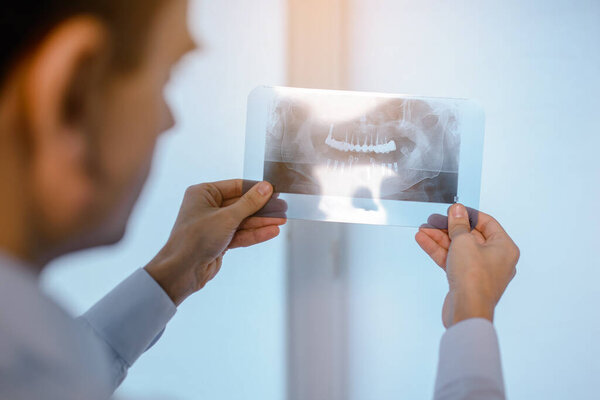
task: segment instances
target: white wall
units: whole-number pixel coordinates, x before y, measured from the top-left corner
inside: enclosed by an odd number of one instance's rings
[[[246,97],[252,88],[261,84],[283,84],[285,79],[285,2],[281,0],[230,0],[226,1],[192,1],[191,21],[194,33],[205,45],[205,53],[192,55],[183,63],[168,91],[169,98],[179,122],[174,131],[161,140],[151,178],[131,222],[127,237],[116,247],[91,251],[65,258],[55,263],[44,275],[44,286],[75,313],[82,312],[131,272],[147,263],[165,242],[175,218],[186,186],[200,182],[242,177]],[[285,394],[285,306],[283,238],[253,249],[235,251],[228,255],[221,274],[202,291],[181,307],[159,343],[135,365],[119,393],[125,398],[198,399],[234,399],[253,398],[280,400]]]
[[[487,117],[481,208],[499,218],[523,251],[518,273],[497,310],[496,325],[499,333],[509,397],[517,399],[597,399],[597,380],[600,375],[600,289],[600,271],[597,254],[600,223],[596,211],[600,198],[600,179],[598,114],[600,85],[600,3],[596,1],[548,0],[516,1],[353,0],[351,82],[354,89],[427,95],[476,98],[485,106]],[[422,399],[431,396],[441,327],[440,310],[447,286],[442,273],[417,249],[411,229],[351,227],[349,248],[350,270],[350,378],[352,399]]]

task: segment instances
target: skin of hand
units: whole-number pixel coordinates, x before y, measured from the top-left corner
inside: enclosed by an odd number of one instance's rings
[[[267,182],[256,184],[247,194],[242,194],[243,180],[231,180],[192,186],[187,190],[179,214],[167,243],[154,259],[144,268],[156,280],[178,307],[187,297],[203,288],[219,272],[226,252],[231,249],[252,246],[275,238],[280,232],[279,227],[287,222],[282,218],[265,218],[251,217],[269,201],[273,193],[273,187]]]
[[[448,230],[444,230],[422,227],[416,235],[416,241],[435,263],[445,270],[449,284],[449,291],[445,300],[442,312],[442,319],[446,329],[461,321],[472,318],[484,318],[493,322],[494,310],[503,293],[516,273],[516,266],[520,256],[520,250],[499,223],[489,215],[479,212],[477,227],[471,229],[467,210],[463,205],[455,204],[448,209]]]

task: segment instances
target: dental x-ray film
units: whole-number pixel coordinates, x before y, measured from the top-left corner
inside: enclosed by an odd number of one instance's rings
[[[417,227],[423,224],[431,214],[445,214],[451,203],[460,202],[475,209],[479,207],[484,126],[483,110],[470,100],[308,89],[259,87],[249,95],[248,105],[244,178],[248,189],[255,182],[265,180],[274,185],[274,198],[258,215],[320,221]]]

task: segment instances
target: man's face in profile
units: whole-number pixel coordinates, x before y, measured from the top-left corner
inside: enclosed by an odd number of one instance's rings
[[[115,243],[123,237],[128,219],[149,173],[158,136],[175,124],[164,97],[164,90],[174,67],[185,54],[196,47],[187,28],[188,0],[96,0],[88,2],[57,0],[54,4],[56,16],[45,14],[43,4],[33,13],[31,26],[20,20],[15,23],[23,28],[21,41],[8,49],[0,84],[0,177],[6,191],[0,197],[0,217],[4,220],[7,234],[0,233],[0,243],[22,258],[41,265],[67,252],[95,246]],[[15,4],[15,15],[24,20],[28,12]]]
[[[109,81],[101,100],[102,115],[97,116],[96,125],[99,131],[94,136],[98,138],[97,148],[99,172],[95,185],[96,196],[90,209],[93,214],[90,219],[97,221],[99,225],[93,228],[93,236],[86,240],[108,243],[116,242],[123,236],[128,218],[146,180],[149,173],[157,140],[160,134],[173,127],[174,121],[164,97],[164,88],[169,80],[172,69],[182,56],[195,47],[187,28],[187,14],[188,2],[183,0],[167,0],[160,9],[148,32],[144,50],[141,55],[139,66],[124,74],[119,74]]]

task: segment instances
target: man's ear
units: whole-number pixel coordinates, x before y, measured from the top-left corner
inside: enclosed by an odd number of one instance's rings
[[[98,21],[90,17],[75,17],[60,24],[43,39],[24,62],[23,89],[21,95],[24,131],[31,150],[29,164],[33,180],[34,190],[43,214],[51,219],[50,223],[56,228],[75,223],[88,204],[93,193],[93,183],[90,176],[89,167],[95,152],[90,147],[95,142],[88,137],[93,133],[94,114],[98,112],[99,85],[107,57],[107,33],[105,27]]]

